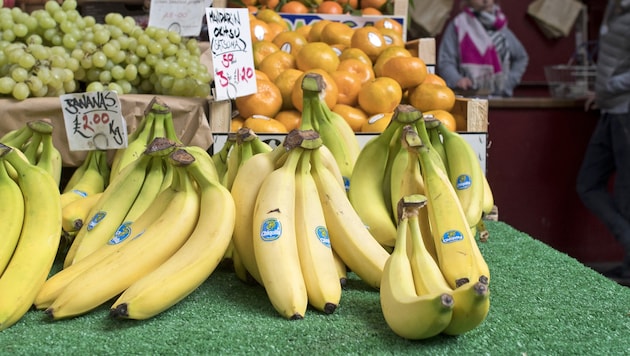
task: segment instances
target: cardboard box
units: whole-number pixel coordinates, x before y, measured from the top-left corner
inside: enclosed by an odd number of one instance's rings
[[[0,136],[12,130],[22,127],[26,122],[37,119],[47,118],[51,120],[54,126],[53,133],[53,144],[61,152],[64,166],[69,167],[76,167],[82,163],[88,151],[69,151],[60,98],[52,98],[31,98],[21,101],[10,99],[0,99],[0,106],[3,110],[0,114]],[[166,96],[156,95],[172,110],[175,129],[182,143],[194,145],[207,149],[213,144],[212,132],[209,125],[208,99]],[[135,131],[143,117],[144,111],[155,95],[126,94],[119,96],[121,103],[123,115],[126,121],[128,134]]]

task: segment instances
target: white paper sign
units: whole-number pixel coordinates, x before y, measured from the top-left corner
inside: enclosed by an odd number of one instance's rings
[[[166,29],[179,33],[182,36],[191,37],[195,37],[200,34],[206,1],[202,0],[151,0],[148,26]]]
[[[103,91],[101,92],[73,93],[60,96],[62,110],[70,150],[75,151],[116,149],[127,147],[127,135],[126,122],[122,114],[120,101],[115,91]]]
[[[256,78],[254,69],[252,45],[248,10],[244,8],[206,8],[206,16],[209,35],[210,48],[214,70],[215,100],[227,100],[256,93]]]

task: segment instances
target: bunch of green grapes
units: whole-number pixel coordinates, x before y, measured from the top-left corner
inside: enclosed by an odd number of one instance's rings
[[[137,25],[134,18],[116,13],[107,14],[104,23],[96,23],[93,16],[82,16],[77,10],[76,0],[66,0],[60,4],[54,0],[49,0],[44,7],[29,14],[18,8],[0,8],[0,95],[9,96],[21,100],[31,97],[54,96],[80,91],[93,91],[112,90],[122,94],[130,93],[155,94],[195,97],[207,97],[210,92],[211,75],[200,60],[200,50],[196,39],[184,38],[175,32],[153,27],[143,28]]]

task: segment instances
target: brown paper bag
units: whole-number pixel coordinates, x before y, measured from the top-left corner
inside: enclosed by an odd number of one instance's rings
[[[550,38],[566,37],[571,31],[580,12],[584,6],[580,1],[574,0],[537,0],[529,4],[527,13],[532,16],[545,35]]]
[[[414,38],[427,37],[433,37],[440,33],[449,17],[453,6],[453,0],[415,0],[409,5],[410,28],[410,32]]]

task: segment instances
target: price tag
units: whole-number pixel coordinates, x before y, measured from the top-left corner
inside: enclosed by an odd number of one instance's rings
[[[191,37],[195,37],[199,35],[201,31],[204,9],[206,5],[206,0],[151,0],[148,25],[154,27],[166,29],[179,33],[182,36]]]
[[[62,111],[70,150],[75,151],[117,149],[127,147],[127,135],[126,122],[122,115],[120,101],[115,91],[103,91],[101,92],[73,93],[60,96]]]
[[[209,36],[210,48],[214,70],[215,94],[215,100],[227,100],[255,93],[257,89],[254,68],[251,36],[248,10],[244,8],[206,8],[206,14]]]

